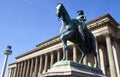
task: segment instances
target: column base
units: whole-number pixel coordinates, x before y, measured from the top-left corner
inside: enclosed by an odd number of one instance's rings
[[[70,61],[60,61],[56,63],[52,66],[54,67],[50,69],[45,73],[44,72],[43,77],[105,77],[107,76],[103,75],[102,71],[99,69],[98,69],[91,67],[81,64]]]

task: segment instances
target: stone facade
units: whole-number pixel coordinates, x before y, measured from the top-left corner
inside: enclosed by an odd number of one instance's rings
[[[105,76],[110,77],[120,77],[120,27],[118,23],[112,18],[110,14],[106,14],[102,16],[97,18],[98,19],[91,20],[91,21],[87,23],[87,27],[91,30],[94,35],[96,39],[96,42],[97,54],[99,57],[99,64],[100,68],[103,72]],[[36,48],[30,51],[16,57],[16,62],[9,64],[9,68],[8,77],[44,77],[41,75],[45,73],[50,69],[51,69],[53,64],[60,60],[62,57],[62,45],[59,37],[60,37],[59,35],[55,37],[40,44],[36,45]],[[77,45],[75,45],[72,43],[68,41],[68,45],[72,48],[67,52],[67,59],[72,61],[77,63],[81,56],[81,54],[80,50],[79,50]],[[95,61],[92,53],[91,55],[87,55],[84,59],[83,64],[86,65],[93,67],[95,66]]]

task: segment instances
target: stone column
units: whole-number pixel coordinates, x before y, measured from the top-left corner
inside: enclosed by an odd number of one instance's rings
[[[105,60],[104,62],[104,56],[105,56],[103,52],[104,52],[104,48],[101,44],[99,47],[100,49],[99,50],[100,62],[100,67],[104,74],[105,74],[105,62],[104,64]]]
[[[87,56],[85,56],[83,60],[83,64],[86,65],[88,65],[87,60]]]
[[[12,77],[13,75],[13,68],[10,68],[10,72],[9,76]]]
[[[12,70],[12,76],[10,77],[13,77],[15,69],[14,67]]]
[[[32,77],[33,73],[34,61],[33,57],[31,60],[31,62],[30,73],[30,77]]]
[[[113,52],[111,42],[110,34],[106,34],[106,39],[107,49],[109,62],[110,68],[110,73],[111,77],[117,77],[117,74],[115,64]]]
[[[66,60],[68,60],[68,50],[66,50]]]
[[[50,67],[51,69],[54,61],[54,55],[52,51],[51,53],[51,63]]]
[[[17,63],[15,68],[13,77],[16,77],[17,69],[18,65],[17,67]]]
[[[113,47],[113,52],[115,60],[116,69],[117,73],[117,76],[120,77],[120,67],[119,64],[120,66],[119,59],[120,54],[119,50],[120,52],[120,47],[119,47],[116,39],[114,38],[113,42],[115,49]]]
[[[39,68],[39,75],[41,75],[42,71],[42,68],[43,58],[41,54],[39,61],[40,59]],[[41,76],[39,76],[39,77],[40,77]]]
[[[17,63],[18,67],[18,68],[17,72],[16,77],[19,77],[20,73],[19,75],[20,71],[20,63]]]
[[[29,77],[30,75],[29,76],[30,72],[29,74],[30,68],[30,60],[27,60],[27,65],[26,76],[24,77]]]
[[[8,77],[10,77],[11,73],[11,68],[9,68],[8,71]]]
[[[58,50],[57,53],[57,62],[60,61],[60,50]]]
[[[35,75],[34,73],[35,76],[33,77],[37,77],[38,69],[37,70],[38,66],[38,57],[36,57],[35,64]]]
[[[14,73],[14,69],[16,68],[11,68],[11,72],[10,77],[13,77]]]
[[[26,61],[22,62],[24,63],[23,72],[22,77],[25,77],[26,71]]]
[[[73,61],[76,62],[77,62],[77,51],[76,51],[77,49],[76,45],[73,45]]]
[[[47,70],[48,58],[47,52],[45,55],[45,61],[44,65],[45,63],[44,68],[44,72],[48,71]]]
[[[23,67],[23,62],[21,62],[20,72],[18,73],[20,73],[19,77],[22,77]]]

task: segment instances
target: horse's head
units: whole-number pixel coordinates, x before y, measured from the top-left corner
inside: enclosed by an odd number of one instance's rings
[[[65,12],[65,11],[64,7],[62,3],[58,3],[57,7],[55,8],[57,9],[56,14],[58,18],[62,18],[61,17]]]

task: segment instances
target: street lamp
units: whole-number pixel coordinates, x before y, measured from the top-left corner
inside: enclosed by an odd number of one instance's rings
[[[12,54],[12,49],[11,51],[12,46],[8,45],[6,49],[5,50],[4,55],[5,53],[5,58],[4,63],[2,68],[1,77],[4,77],[6,67],[8,58],[8,56]]]

